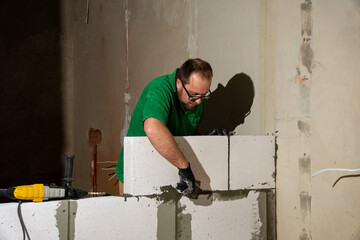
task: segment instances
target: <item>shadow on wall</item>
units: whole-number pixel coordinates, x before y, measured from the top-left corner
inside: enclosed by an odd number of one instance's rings
[[[255,92],[253,81],[249,76],[243,73],[238,73],[229,80],[225,88],[222,84],[218,84],[217,89],[212,93],[211,98],[205,101],[205,106],[203,118],[199,126],[199,133],[205,134],[216,128],[224,128],[232,132],[237,126],[244,123],[245,119],[250,113],[251,107],[253,103]]]
[[[181,152],[186,153],[186,157],[189,161],[191,165],[191,168],[195,176],[196,181],[198,181],[200,189],[205,191],[210,192],[212,191],[211,184],[211,180],[193,150],[191,145],[187,142],[185,138],[182,138],[181,141],[182,141],[181,146]],[[197,199],[189,199],[195,204],[193,205],[210,206],[213,202],[213,198],[211,194],[205,198],[200,197]]]
[[[39,183],[53,183],[60,184],[64,174],[61,153],[63,145],[63,127],[61,93],[61,66],[59,1],[34,0],[30,1],[24,0],[5,0],[0,2],[0,72],[1,76],[0,101],[1,114],[0,119],[0,144],[1,148],[0,169],[0,188],[7,188],[12,186]]]

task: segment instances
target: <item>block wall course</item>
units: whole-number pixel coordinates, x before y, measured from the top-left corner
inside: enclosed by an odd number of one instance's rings
[[[73,211],[76,216],[74,219],[75,235],[75,240],[88,239],[132,239],[136,240],[141,239],[158,239],[158,235],[175,236],[175,232],[176,206],[174,201],[160,201],[155,198],[141,197],[130,197],[126,198],[122,197],[102,197],[100,198],[93,198],[77,201],[69,211]]]
[[[267,230],[266,217],[266,193],[250,191],[249,192],[239,191],[234,191],[230,193],[218,192],[211,195],[201,195],[198,200],[193,200],[186,198],[182,198],[178,204],[178,208],[183,210],[178,214],[177,233],[177,239],[181,240],[186,239],[250,239],[266,239]]]
[[[125,137],[124,167],[124,192],[133,195],[148,195],[161,193],[160,186],[166,186],[170,185],[176,188],[176,183],[179,182],[178,169],[171,164],[158,153],[153,147],[147,137]],[[228,141],[227,137],[207,136],[193,136],[189,137],[174,137],[180,149],[191,164],[192,169],[196,179],[201,182],[201,188],[204,190],[226,190],[228,187]]]
[[[68,206],[67,201],[51,201],[39,203],[27,202],[21,204],[21,211],[24,222],[31,239],[47,240],[50,239],[60,239],[60,237],[67,237],[62,239],[67,239],[68,223]],[[18,203],[5,203],[0,205],[0,239],[13,240],[23,239],[23,233],[19,219],[17,210],[18,206]]]
[[[190,163],[196,179],[201,182],[201,189],[213,191],[217,190],[264,189],[275,188],[275,136],[231,136],[230,139],[226,136],[188,136],[186,137],[174,137],[183,153]],[[147,137],[125,137],[125,175],[125,193],[133,195],[148,195],[161,193],[160,187],[170,185],[174,187],[179,180],[177,168],[172,165],[157,152],[153,147]]]
[[[264,189],[275,188],[275,136],[232,136],[230,143],[230,190],[247,189]]]

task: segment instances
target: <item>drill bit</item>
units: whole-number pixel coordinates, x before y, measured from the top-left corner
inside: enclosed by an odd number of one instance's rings
[[[88,192],[89,195],[93,195],[96,196],[94,195],[101,196],[99,195],[103,196],[106,195],[106,192]]]

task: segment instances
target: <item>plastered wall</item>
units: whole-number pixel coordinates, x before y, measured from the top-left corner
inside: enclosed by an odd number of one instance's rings
[[[278,239],[360,239],[359,191],[354,190],[359,187],[360,181],[354,172],[327,172],[311,177],[316,171],[327,168],[359,168],[359,128],[356,123],[359,119],[358,104],[360,99],[357,93],[359,89],[360,38],[359,31],[360,6],[358,1],[267,1],[267,32],[268,40],[266,44],[267,54],[267,81],[273,85],[273,101],[267,103],[273,110],[273,116],[266,119],[269,123],[274,121],[273,129],[277,132],[278,149],[277,153],[278,173],[277,199],[278,217]],[[354,176],[342,178],[334,185],[338,178],[350,175]]]
[[[74,184],[85,189],[92,190],[93,183],[92,178],[92,171],[94,167],[94,155],[96,155],[97,183],[97,190],[117,195],[117,187],[115,187],[116,178],[110,178],[109,174],[115,170],[100,170],[116,164],[121,148],[120,133],[125,115],[124,94],[126,87],[126,56],[124,18],[124,1],[92,1],[89,6],[86,1],[74,1],[73,6],[73,51],[74,71],[73,98],[74,104],[73,108],[74,124],[74,152],[75,156],[74,165]],[[89,132],[93,129],[94,136]]]
[[[169,1],[150,0],[146,1],[111,1],[91,0],[88,23],[86,23],[86,1],[78,1],[73,5],[74,33],[74,141],[76,160],[75,177],[80,187],[91,187],[90,166],[91,153],[88,143],[88,132],[91,127],[102,131],[102,141],[98,146],[98,161],[116,161],[122,145],[121,138],[125,134],[128,121],[143,88],[154,77],[171,72],[189,57],[200,57],[209,61],[215,70],[211,90],[215,91],[221,83],[224,87],[235,74],[242,73],[246,75],[255,88],[255,96],[251,105],[251,113],[242,124],[236,126],[236,134],[276,134],[277,140],[277,239],[358,239],[360,235],[359,193],[353,189],[359,189],[359,178],[355,176],[342,178],[333,186],[339,177],[351,174],[346,172],[327,172],[311,177],[318,170],[326,168],[359,168],[359,129],[356,125],[359,121],[358,102],[360,54],[359,18],[360,6],[357,0],[304,1],[269,0],[249,1],[207,1],[203,0]],[[108,182],[107,172],[100,170],[99,188],[114,192],[114,179]],[[224,116],[225,113],[215,112],[213,116]]]

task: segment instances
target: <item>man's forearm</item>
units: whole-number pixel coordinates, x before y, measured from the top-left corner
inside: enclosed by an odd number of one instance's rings
[[[162,156],[175,166],[180,169],[187,168],[189,164],[188,162],[179,148],[173,136],[169,130],[164,123],[157,119],[153,118],[149,118],[144,121],[144,129],[150,141],[154,147],[159,153]]]

